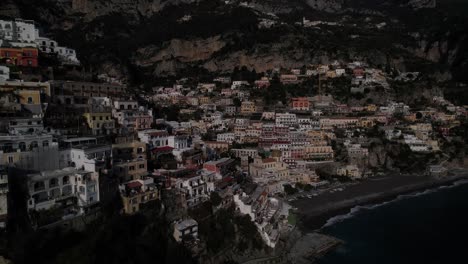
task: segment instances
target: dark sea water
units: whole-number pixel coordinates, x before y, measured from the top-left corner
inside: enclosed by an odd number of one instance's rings
[[[457,182],[454,186],[430,190],[418,194],[401,196],[396,200],[379,205],[353,208],[350,214],[333,218],[323,227],[322,232],[336,237],[342,240],[346,243],[325,256],[317,262],[321,264],[350,263],[366,264],[371,263],[438,263],[442,264],[449,263],[468,263],[468,182]]]

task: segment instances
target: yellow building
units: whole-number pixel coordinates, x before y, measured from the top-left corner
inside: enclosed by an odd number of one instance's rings
[[[211,101],[210,97],[204,96],[202,96],[198,98],[199,102],[199,104],[209,104]]]
[[[134,214],[140,211],[142,205],[146,204],[146,203],[160,199],[160,194],[159,190],[152,180],[153,179],[143,179],[125,183],[122,187],[121,192],[121,196],[123,204],[123,209],[126,214]]]
[[[3,99],[2,102],[4,104],[10,109],[17,109],[17,106],[13,105],[18,103],[32,113],[36,115],[43,115],[43,104],[48,102],[50,99],[50,84],[46,82],[34,82],[12,81],[6,81],[4,82],[0,82],[0,93],[12,96],[10,99]],[[9,100],[13,98],[13,101]],[[9,103],[5,103],[6,100]]]
[[[251,114],[256,112],[256,106],[254,102],[248,101],[243,101],[241,105],[241,114]]]
[[[12,92],[24,90],[36,90],[45,95],[50,98],[51,92],[50,84],[47,82],[34,82],[12,81],[6,81],[4,82],[0,82],[0,92]]]
[[[374,119],[365,117],[361,117],[363,118],[360,118],[360,126],[362,127],[369,128],[374,126],[375,124],[375,123]]]
[[[112,116],[111,112],[88,112],[83,115],[86,120],[88,126],[92,131],[93,135],[109,134],[114,131],[115,126],[113,118],[112,120]]]
[[[336,71],[334,70],[330,70],[326,72],[326,77],[329,78],[336,78],[337,76]]]
[[[371,105],[367,105],[367,111],[370,112],[376,112],[378,108],[377,107],[375,104],[369,104]]]
[[[38,105],[42,103],[41,100],[41,95],[39,90],[23,89],[17,91],[18,97],[19,95],[19,100],[20,104],[24,105],[29,104],[33,104]]]

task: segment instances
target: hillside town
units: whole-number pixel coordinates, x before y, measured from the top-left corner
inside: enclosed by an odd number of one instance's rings
[[[149,87],[133,86],[112,76],[97,77],[93,80],[55,79],[53,74],[43,73],[56,67],[75,70],[80,68],[79,54],[44,35],[32,20],[0,20],[0,227],[6,229],[11,224],[9,220],[18,218],[18,208],[10,208],[21,203],[10,199],[24,199],[26,216],[33,229],[61,227],[83,229],[83,223],[99,217],[104,205],[119,199],[122,206],[116,210],[123,215],[134,215],[161,205],[169,222],[173,239],[191,250],[194,255],[207,245],[199,231],[200,220],[207,217],[200,208],[210,207],[212,211],[233,208],[236,215],[248,216],[266,246],[273,249],[285,240],[296,226],[295,200],[319,198],[323,193],[336,192],[384,175],[420,174],[420,177],[443,178],[449,175],[451,166],[467,166],[467,158],[461,160],[457,139],[461,136],[459,130],[468,116],[468,106],[454,105],[440,94],[427,98],[425,105],[415,107],[397,100],[392,84],[408,84],[422,76],[416,72],[391,73],[358,61],[333,61],[327,64],[310,64],[298,69],[275,69],[261,74],[241,69],[201,80],[183,76],[172,82]],[[338,90],[356,99],[345,101],[332,90]]]

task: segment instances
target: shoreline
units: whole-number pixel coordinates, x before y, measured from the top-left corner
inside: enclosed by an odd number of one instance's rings
[[[398,196],[431,189],[443,186],[451,185],[460,180],[468,179],[468,172],[464,171],[460,175],[448,176],[441,179],[432,179],[421,176],[417,176],[420,180],[407,184],[398,184],[390,189],[386,190],[367,190],[368,193],[348,198],[346,193],[343,194],[339,193],[331,194],[316,202],[313,202],[314,198],[309,198],[298,201],[293,204],[297,208],[298,216],[298,226],[303,233],[318,232],[327,222],[331,218],[348,213],[353,207],[380,203],[395,200]],[[323,200],[334,196],[338,197],[337,201],[321,203]],[[357,188],[362,187],[366,190],[365,182],[357,185]],[[401,177],[410,177],[408,176],[398,176]],[[318,202],[320,205],[316,206]]]

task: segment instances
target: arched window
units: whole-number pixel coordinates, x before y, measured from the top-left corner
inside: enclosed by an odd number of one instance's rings
[[[26,149],[26,143],[24,142],[20,142],[19,144],[19,148],[21,151],[25,151]]]
[[[38,146],[38,142],[36,141],[32,141],[30,144],[30,149],[37,148]]]
[[[11,29],[11,25],[10,24],[6,24],[5,27],[5,29]]]
[[[49,180],[49,188],[53,187],[58,186],[58,180],[55,178],[53,178]]]
[[[34,191],[37,191],[45,189],[45,187],[44,182],[41,181],[39,182],[34,183]]]
[[[70,182],[69,176],[64,176],[62,179],[62,184],[65,185],[65,184],[69,184]]]
[[[46,140],[42,142],[42,146],[44,147],[48,147],[49,146],[49,142],[50,141]]]

